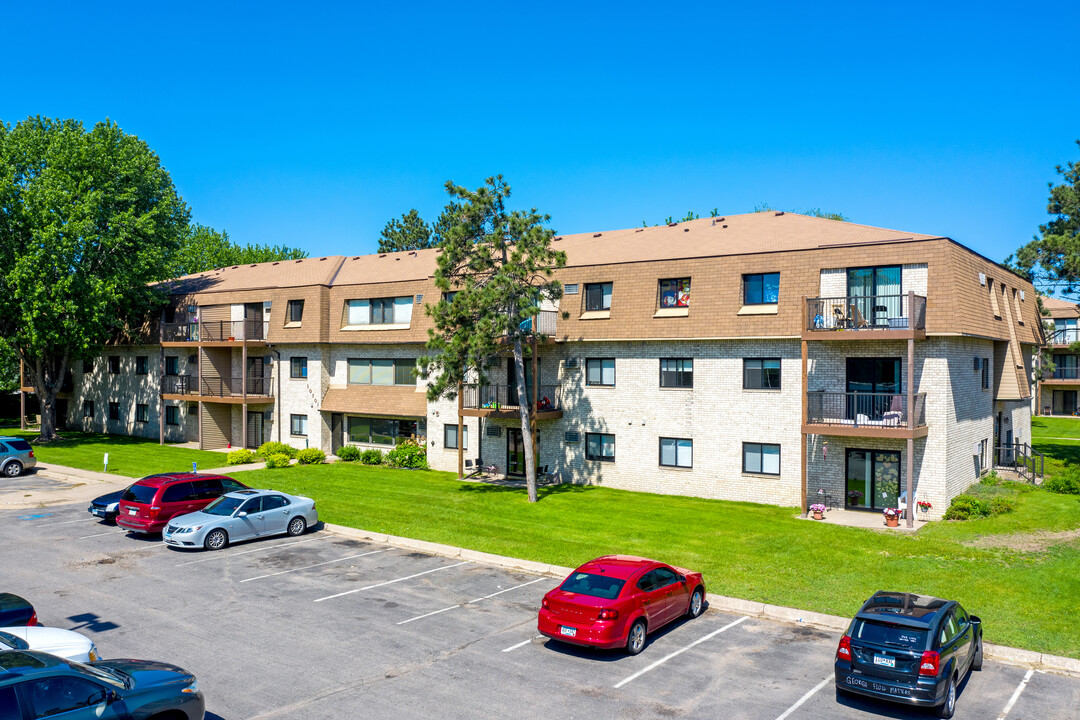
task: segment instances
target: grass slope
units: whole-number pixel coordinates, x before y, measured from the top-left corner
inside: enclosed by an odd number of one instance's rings
[[[1031,418],[1032,437],[1038,439],[1042,437],[1065,438],[1074,438],[1080,441],[1080,417],[1053,417],[1037,416]]]
[[[795,519],[796,509],[576,486],[562,486],[540,489],[541,502],[530,506],[523,490],[456,481],[451,474],[425,471],[401,471],[342,464],[246,472],[245,484],[303,494],[317,499],[321,517],[327,522],[568,566],[608,553],[639,554],[702,571],[711,592],[841,615],[851,615],[865,598],[878,589],[897,589],[954,598],[984,619],[987,641],[1080,658],[1080,636],[1072,619],[1080,592],[1080,548],[1076,543],[1051,546],[1040,552],[1021,552],[999,547],[982,549],[963,544],[984,536],[1073,529],[1080,526],[1080,498],[1035,491],[1019,496],[1015,513],[961,523],[933,523],[915,535],[869,531]]]

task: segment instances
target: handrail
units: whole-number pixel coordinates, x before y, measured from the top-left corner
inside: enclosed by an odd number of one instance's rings
[[[222,342],[247,341],[261,341],[267,339],[269,330],[269,321],[252,319],[233,321],[209,321],[178,323],[162,323],[161,328],[162,341],[169,342]]]
[[[807,396],[807,420],[808,424],[884,427],[904,428],[908,426],[907,398],[904,392],[888,393],[808,391]],[[914,427],[925,427],[925,392],[914,395]]]
[[[897,330],[925,330],[926,296],[901,294],[893,295],[827,297],[806,298],[806,330],[818,332],[840,331]]]
[[[192,395],[207,397],[240,397],[245,395],[256,397],[272,397],[274,388],[271,375],[251,376],[246,377],[246,394],[244,390],[244,378],[240,376],[208,377],[199,378],[191,375],[164,376],[162,384],[162,394]]]
[[[1052,333],[1046,343],[1053,345],[1069,345],[1080,341],[1080,328],[1074,327],[1068,328],[1061,328]]]
[[[471,409],[511,410],[520,408],[519,397],[516,385],[499,384],[487,385],[468,384],[463,386],[462,393],[463,408]],[[538,411],[561,410],[561,385],[541,384],[538,388]],[[531,393],[531,386],[527,392]]]

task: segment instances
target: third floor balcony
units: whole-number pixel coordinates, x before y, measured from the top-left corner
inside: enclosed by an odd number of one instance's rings
[[[925,339],[926,298],[910,292],[906,294],[806,298],[803,339],[812,340],[892,339]]]
[[[202,344],[213,343],[223,344],[232,343],[263,343],[268,339],[269,321],[255,319],[227,321],[174,322],[161,324],[161,339],[163,343],[198,343]]]

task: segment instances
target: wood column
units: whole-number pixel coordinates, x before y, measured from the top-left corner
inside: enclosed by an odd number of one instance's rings
[[[533,385],[532,389],[530,426],[534,457],[534,465],[539,466],[539,458],[537,438],[538,434],[538,421],[537,417],[538,407],[538,360],[537,356],[538,350],[537,341],[535,334],[532,339],[532,353]],[[538,319],[534,316],[534,326]]]
[[[808,419],[808,344],[804,338],[801,342],[801,421],[804,427]],[[808,459],[807,455],[808,445],[807,433],[800,427],[801,447],[801,473],[800,496],[800,516],[807,517],[807,473]],[[803,296],[803,307],[806,308],[806,297]]]
[[[201,450],[205,449],[203,443],[203,402],[199,399],[197,408],[198,416],[198,439],[199,449]]]
[[[20,359],[20,366],[19,377],[20,389],[19,393],[20,397],[20,430],[26,430],[27,426],[26,419],[26,392],[21,388],[25,387],[25,376],[24,361]]]
[[[159,366],[159,444],[164,444],[165,428],[165,410],[164,391],[165,363],[165,353],[163,345],[160,349]]]
[[[247,386],[246,381],[247,359],[247,350],[246,331],[245,333],[245,340],[242,346],[241,378],[242,388],[242,403],[241,407],[242,417],[242,437],[238,447],[242,448],[246,448],[247,436]]]
[[[914,428],[915,419],[914,415],[915,405],[914,400],[915,378],[914,339],[909,337],[907,341],[907,405],[908,419],[907,426],[910,431]],[[906,524],[909,528],[913,527],[914,519],[913,477],[914,455],[914,440],[909,436],[906,442],[907,459],[906,464]],[[909,291],[909,318],[914,307],[913,292]]]
[[[463,385],[460,381],[457,386],[457,405],[458,409],[457,424],[458,440],[457,444],[458,466],[458,479],[464,479],[464,470],[463,427],[464,423],[462,414],[463,406]]]

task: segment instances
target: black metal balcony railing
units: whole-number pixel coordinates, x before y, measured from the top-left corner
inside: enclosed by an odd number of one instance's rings
[[[1071,327],[1059,329],[1052,333],[1048,339],[1048,343],[1052,345],[1070,345],[1080,341],[1080,328]]]
[[[850,392],[807,392],[808,410],[807,420],[808,424],[904,428],[908,426],[907,394]],[[917,393],[914,397],[914,427],[925,426],[925,393]]]
[[[1052,377],[1059,380],[1076,380],[1080,379],[1080,368],[1074,367],[1059,367],[1054,370]]]
[[[244,379],[240,377],[203,377],[200,384],[198,377],[186,375],[177,375],[163,377],[162,392],[166,394],[188,395],[210,397],[239,397],[244,395]],[[272,397],[274,393],[270,375],[246,378],[247,396],[262,397]]]
[[[269,321],[248,319],[237,321],[211,321],[180,323],[162,323],[162,340],[166,342],[209,342],[258,341],[267,339],[269,327]]]
[[[515,410],[520,408],[517,386],[503,384],[495,385],[480,385],[470,384],[463,387],[462,399],[464,409]],[[538,398],[537,407],[539,412],[561,410],[561,386],[540,384],[538,388]]]
[[[818,298],[807,298],[806,330],[823,332],[834,331],[890,330],[925,330],[926,298],[918,295],[904,295],[857,296]]]

